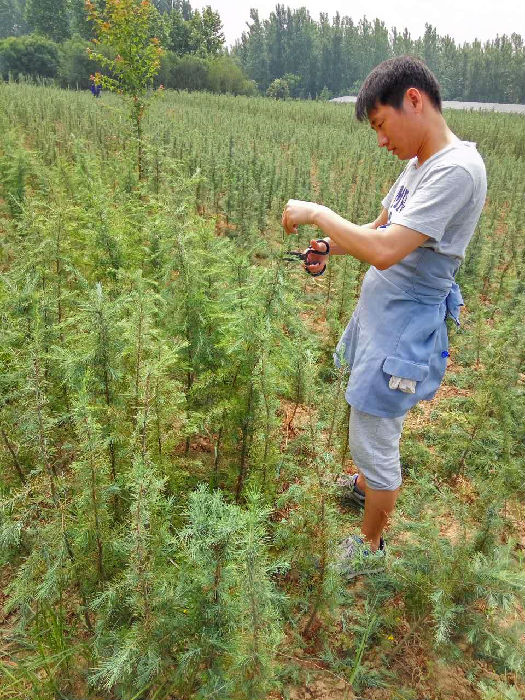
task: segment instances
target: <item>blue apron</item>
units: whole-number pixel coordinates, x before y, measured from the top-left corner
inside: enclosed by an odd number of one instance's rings
[[[345,396],[349,404],[364,412],[381,417],[394,417],[403,415],[419,401],[433,398],[444,376],[448,353],[448,338],[445,320],[449,314],[459,326],[459,312],[463,299],[454,278],[460,263],[459,259],[438,253],[431,248],[419,247],[400,262],[383,271],[370,267],[364,278],[357,307],[337,346],[334,356],[336,366],[341,367],[342,360],[350,367],[351,372]],[[388,383],[392,375],[417,381],[415,394],[408,394],[389,388]]]

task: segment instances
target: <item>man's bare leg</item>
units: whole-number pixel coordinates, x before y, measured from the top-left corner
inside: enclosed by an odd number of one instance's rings
[[[373,551],[377,550],[379,546],[381,536],[388,523],[390,514],[393,512],[400,489],[392,490],[375,490],[368,487],[365,482],[364,486],[365,498],[365,506],[363,522],[361,530],[367,540],[370,544]],[[361,488],[358,478],[358,487]]]

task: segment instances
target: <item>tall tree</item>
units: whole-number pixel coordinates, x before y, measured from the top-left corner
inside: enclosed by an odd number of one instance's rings
[[[18,36],[24,34],[27,28],[25,20],[25,0],[0,0],[0,39],[10,36]]]
[[[522,36],[516,33],[511,33],[511,39],[513,50],[512,60],[513,70],[513,83],[511,93],[508,101],[525,103],[525,48]]]
[[[161,15],[162,14],[170,13],[173,8],[173,4],[172,0],[152,0],[152,3]]]
[[[475,101],[482,98],[484,91],[483,85],[485,78],[483,55],[481,42],[475,40],[472,45],[469,57],[467,82],[466,87],[466,93],[464,99],[471,101]]]
[[[183,20],[188,21],[192,18],[193,13],[190,2],[187,0],[173,0],[172,3],[172,9],[177,11],[182,15]]]
[[[320,13],[319,26],[319,41],[320,47],[318,85],[319,91],[328,86],[331,81],[331,71],[332,67],[331,62],[331,29],[327,13]]]
[[[257,9],[250,9],[250,18],[252,22],[248,29],[248,33],[243,35],[246,39],[246,47],[245,66],[249,75],[257,84],[260,89],[266,91],[270,83],[270,79],[268,51],[264,30],[260,22]]]
[[[30,29],[36,33],[42,34],[56,42],[62,42],[70,36],[70,32],[68,6],[67,0],[27,0],[25,11],[25,18]]]
[[[189,23],[184,20],[183,16],[179,10],[173,10],[169,15],[167,22],[167,36],[168,34],[167,49],[180,56],[190,52],[190,30]]]
[[[414,43],[406,26],[401,34],[395,27],[392,31],[392,50],[394,55],[412,54],[414,50]]]
[[[381,62],[391,57],[391,48],[388,34],[388,30],[384,22],[376,18],[373,25],[372,42],[372,52],[374,65],[377,65]]]
[[[358,30],[351,17],[345,16],[342,21],[343,33],[343,43],[342,52],[343,56],[342,75],[342,88],[344,92],[348,93],[352,92],[353,86],[359,78],[359,67],[357,54],[358,48]]]
[[[286,71],[285,56],[286,12],[284,5],[278,4],[274,12],[270,13],[270,18],[264,23],[266,32],[268,48],[269,60],[270,79],[280,78]]]
[[[216,55],[220,53],[225,42],[225,38],[222,32],[222,23],[219,13],[212,10],[210,6],[206,6],[200,13],[197,9],[189,22],[189,40],[191,52],[205,57],[209,55]]]
[[[424,35],[422,41],[422,54],[421,56],[430,69],[438,75],[440,72],[440,54],[438,42],[438,37],[436,28],[426,22]]]
[[[292,11],[288,10],[286,23],[288,36],[286,44],[286,73],[302,77],[299,86],[300,93],[304,98],[316,93],[317,54],[316,37],[316,26],[305,7]]]
[[[342,71],[343,31],[341,20],[339,13],[337,12],[333,19],[330,41],[330,71],[327,85],[332,93],[337,94],[342,88]]]
[[[70,22],[71,33],[80,35],[83,39],[89,39],[93,38],[93,34],[92,27],[89,21],[85,6],[85,0],[69,0]]]

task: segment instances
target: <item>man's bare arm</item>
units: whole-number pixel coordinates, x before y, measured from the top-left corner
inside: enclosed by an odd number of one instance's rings
[[[364,262],[368,262],[379,269],[386,269],[401,260],[427,240],[429,236],[398,224],[392,224],[385,228],[374,229],[356,225],[340,216],[328,208],[314,203],[297,200],[289,200],[283,212],[282,223],[287,233],[297,233],[299,225],[312,224],[317,226],[336,244],[337,248]],[[310,272],[314,271],[313,267],[309,266]]]
[[[364,225],[363,228],[376,229],[386,224],[388,220],[388,211],[383,208],[380,215],[373,221]],[[327,240],[330,245],[330,253],[336,255],[348,254],[348,251],[332,240],[328,236],[324,239]]]
[[[345,252],[362,261],[370,263],[379,269],[386,269],[401,260],[407,255],[425,242],[429,237],[414,230],[398,224],[392,224],[386,228],[375,229],[356,225],[346,220],[326,207],[317,207],[313,215],[312,223],[317,226],[335,242],[337,246]]]

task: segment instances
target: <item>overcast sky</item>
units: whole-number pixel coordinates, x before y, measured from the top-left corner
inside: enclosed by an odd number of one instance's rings
[[[347,2],[340,0],[307,0],[302,2],[297,0],[282,0],[282,4],[291,8],[307,7],[312,17],[317,21],[320,12],[328,12],[330,19],[338,10],[341,16],[348,15],[356,22],[364,16],[371,20],[377,17],[385,22],[389,29],[395,26],[402,31],[406,26],[414,38],[422,36],[426,22],[436,26],[439,35],[450,34],[458,43],[469,42],[477,38],[483,41],[495,38],[497,34],[510,34],[515,31],[525,37],[525,2],[521,0],[499,0],[492,2],[485,0],[377,0],[373,3],[363,0],[354,0]],[[251,6],[257,8],[261,19],[266,19],[275,8],[276,0],[190,0],[193,8],[197,9],[209,5],[220,14],[227,44],[232,45],[246,29]]]

